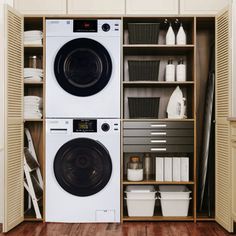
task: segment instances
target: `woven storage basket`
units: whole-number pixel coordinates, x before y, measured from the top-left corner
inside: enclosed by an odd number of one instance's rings
[[[158,118],[159,110],[159,105],[160,97],[128,97],[129,115],[130,118]]]
[[[129,73],[129,80],[132,81],[156,81],[158,80],[159,70],[160,61],[159,60],[139,61],[130,60],[128,61]]]
[[[131,44],[158,44],[158,40],[160,27],[160,23],[128,23],[129,42]]]

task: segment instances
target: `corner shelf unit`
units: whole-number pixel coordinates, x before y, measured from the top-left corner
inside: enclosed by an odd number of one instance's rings
[[[122,221],[196,221],[196,142],[195,137],[193,146],[190,148],[191,152],[189,153],[185,151],[181,152],[149,152],[153,160],[153,164],[155,167],[155,156],[179,156],[183,155],[189,157],[189,161],[190,177],[189,181],[180,182],[172,181],[155,181],[155,172],[150,180],[136,181],[127,181],[126,166],[130,156],[134,155],[143,157],[144,153],[137,150],[143,150],[137,147],[140,145],[134,145],[129,149],[125,148],[126,144],[127,134],[126,129],[128,123],[135,127],[138,123],[142,130],[136,130],[137,135],[134,139],[140,137],[141,140],[149,138],[142,134],[146,128],[149,123],[167,124],[174,123],[183,127],[187,124],[192,124],[192,133],[196,134],[196,119],[195,115],[196,93],[195,61],[196,57],[196,36],[195,32],[196,24],[196,18],[192,17],[184,17],[178,18],[183,24],[186,31],[187,41],[187,45],[165,45],[165,40],[166,28],[163,23],[165,18],[161,17],[128,17],[123,19],[123,27],[124,31],[123,40],[123,70],[122,93],[123,97],[122,108],[122,119],[123,131],[122,135],[123,153],[121,163],[123,167],[122,172],[121,193],[121,203]],[[153,185],[156,187],[163,184],[168,185],[186,185],[192,191],[188,217],[166,217],[162,216],[159,200],[155,205],[154,216],[150,217],[129,217],[127,211],[127,206],[124,199],[125,195],[124,191],[127,185]],[[129,44],[128,23],[144,23],[147,22],[157,22],[161,23],[158,44]],[[148,118],[129,118],[129,108],[127,98],[133,96],[142,97],[160,97],[159,113],[158,117]],[[160,60],[158,80],[153,81],[130,81],[129,76],[129,71],[128,60]],[[178,85],[181,88],[187,99],[187,119],[168,119],[166,115],[166,110],[168,101],[171,94]],[[187,65],[186,81],[182,82],[175,81],[171,82],[165,81],[165,68],[168,58],[172,58],[175,61],[182,57]],[[173,21],[177,18],[168,18],[169,21]],[[145,145],[147,145],[145,140]]]
[[[43,107],[42,114],[43,114],[42,118],[35,118],[24,119],[24,127],[29,129],[32,137],[37,158],[40,166],[40,170],[44,180],[44,152],[45,140],[44,136],[45,128],[44,102],[45,86],[45,76],[44,74],[42,81],[36,82],[24,82],[24,96],[31,95],[42,97],[43,101]],[[30,56],[36,56],[41,58],[41,67],[44,73],[45,63],[44,57],[45,43],[45,36],[43,32],[43,45],[24,45],[24,63],[27,64],[27,58]],[[45,33],[44,17],[38,16],[40,17],[34,16],[36,17],[24,17],[24,31],[29,30],[40,30]],[[39,204],[40,209],[42,217],[43,218],[37,219],[33,208],[33,204],[31,209],[25,210],[25,217],[24,215],[26,221],[43,221],[44,217],[44,193],[42,199],[40,199]],[[25,205],[29,199],[26,199],[27,195],[26,189],[25,192]]]

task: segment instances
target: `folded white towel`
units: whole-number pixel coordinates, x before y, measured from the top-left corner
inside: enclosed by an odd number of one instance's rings
[[[24,114],[24,119],[41,119],[42,117],[42,115],[32,114]]]
[[[41,46],[42,44],[42,40],[33,40],[27,41],[29,40],[24,40],[24,44],[25,46],[30,45],[37,45]]]
[[[38,96],[30,95],[28,96],[24,96],[24,101],[38,101],[38,102],[42,101],[42,98]]]
[[[42,81],[42,77],[38,76],[32,76],[30,77],[24,77],[24,82],[41,82]]]

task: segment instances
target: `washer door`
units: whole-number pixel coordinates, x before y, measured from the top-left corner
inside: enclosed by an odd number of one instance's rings
[[[111,159],[109,153],[105,147],[100,143],[94,140],[86,138],[77,138],[79,139],[74,139],[64,144],[58,151],[55,157],[54,162],[54,173],[57,180],[61,187],[66,191],[74,195],[79,196],[89,196],[95,194],[103,189],[107,184],[111,176],[112,170],[112,164]]]
[[[80,38],[69,41],[65,44],[58,52],[55,58],[54,65],[54,70],[55,76],[59,84],[64,90],[73,95],[78,96],[88,96],[93,95],[101,91],[108,83],[110,79],[112,71],[112,63],[111,58],[108,52],[105,47],[96,41],[91,39],[85,38]]]

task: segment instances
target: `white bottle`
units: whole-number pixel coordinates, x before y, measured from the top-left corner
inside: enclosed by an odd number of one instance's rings
[[[179,45],[186,45],[187,41],[186,43],[187,40],[186,39],[186,34],[183,28],[183,26],[181,22],[180,27],[177,34],[176,39],[176,44]]]
[[[166,66],[165,80],[169,82],[175,81],[175,65],[173,64],[171,58],[169,61],[168,59],[168,64]]]
[[[183,59],[180,59],[179,63],[176,67],[176,81],[177,81],[181,82],[186,81],[186,66],[183,62]]]
[[[175,35],[171,25],[171,24],[170,22],[168,30],[166,34],[166,45],[174,45],[175,43]]]

